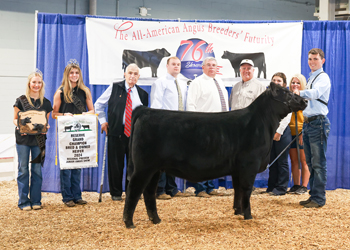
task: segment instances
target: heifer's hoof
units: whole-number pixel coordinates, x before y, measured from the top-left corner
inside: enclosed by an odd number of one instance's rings
[[[158,216],[158,218],[149,218],[153,223],[154,224],[158,224],[162,221],[161,220]]]
[[[238,215],[243,215],[244,214],[242,210],[240,209],[236,209],[238,208],[234,209],[235,211],[235,213],[233,214]]]
[[[134,226],[133,222],[130,222],[124,221],[126,226],[126,228],[130,229],[135,228],[135,224]]]
[[[254,218],[250,215],[245,215],[244,218],[244,220],[250,220]]]

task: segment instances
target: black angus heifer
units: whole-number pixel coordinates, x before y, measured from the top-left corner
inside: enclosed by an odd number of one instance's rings
[[[271,83],[270,88],[261,94],[251,105],[244,109],[234,111],[217,113],[183,112],[151,109],[144,107],[139,107],[132,112],[132,134],[130,140],[130,153],[128,171],[130,179],[127,191],[123,217],[127,228],[133,228],[133,214],[142,192],[149,218],[155,225],[161,221],[157,213],[156,202],[156,189],[161,169],[167,173],[193,182],[197,182],[217,178],[231,174],[234,190],[234,204],[235,214],[243,214],[245,219],[252,219],[250,204],[250,198],[255,178],[258,173],[265,170],[269,161],[273,137],[280,121],[290,112],[305,109],[307,101],[287,89]]]

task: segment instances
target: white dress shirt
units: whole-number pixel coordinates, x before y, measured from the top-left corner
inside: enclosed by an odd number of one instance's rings
[[[113,87],[112,83],[105,91],[97,100],[94,105],[96,115],[97,113],[98,115],[98,119],[101,125],[102,124],[106,122],[107,122],[106,116],[105,109],[108,105],[108,102],[111,96],[112,91]],[[132,110],[141,105],[142,105],[136,86],[135,84],[131,89],[130,95],[132,102]],[[125,86],[126,92],[128,92],[129,86],[125,80]],[[124,110],[123,119],[123,124],[125,124],[125,112]]]
[[[241,81],[239,82],[232,88],[230,98],[230,106],[231,110],[236,110],[245,108],[251,104],[260,94],[266,90],[266,86],[255,78],[252,78],[252,79],[246,82]]]
[[[319,73],[323,72],[323,67],[318,70],[310,73],[310,77],[305,90],[300,91],[300,96],[308,100],[309,100],[308,104],[306,108],[303,112],[304,116],[309,117],[319,115],[328,115],[328,106],[316,100],[320,99],[328,103],[331,88],[331,84],[329,76],[325,73],[320,74],[314,82],[313,81]],[[310,89],[312,81],[312,89]]]
[[[151,108],[171,110],[179,110],[178,103],[178,92],[175,81],[174,77],[168,73],[162,77],[157,80],[152,84],[150,96],[151,104]],[[185,109],[185,107],[187,92],[187,83],[181,80],[177,79],[177,81],[181,90],[183,105]]]
[[[187,97],[187,104],[186,109],[187,111],[210,112],[222,112],[222,107],[219,93],[213,78],[210,77],[203,73],[203,74],[192,81],[189,87]],[[224,97],[227,108],[228,106],[228,93],[221,79],[217,77],[215,79],[218,83],[220,87]]]

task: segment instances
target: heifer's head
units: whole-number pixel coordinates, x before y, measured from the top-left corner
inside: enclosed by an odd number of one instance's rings
[[[270,88],[272,93],[273,99],[285,105],[285,107],[289,109],[291,113],[292,112],[296,112],[300,110],[304,110],[307,106],[307,100],[295,94],[286,88],[280,86],[272,82],[270,84]]]

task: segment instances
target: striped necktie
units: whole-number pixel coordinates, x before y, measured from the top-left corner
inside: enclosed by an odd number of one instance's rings
[[[221,89],[218,83],[214,77],[214,81],[218,90],[220,98],[222,109],[223,113],[225,111],[227,111],[226,103]]]
[[[178,93],[178,110],[183,111],[184,109],[182,97],[181,89],[176,79],[175,78],[175,82]]]
[[[124,134],[128,137],[130,137],[131,128],[131,124],[132,106],[132,102],[130,94],[131,90],[131,88],[128,89],[126,104],[125,111],[125,119]]]

